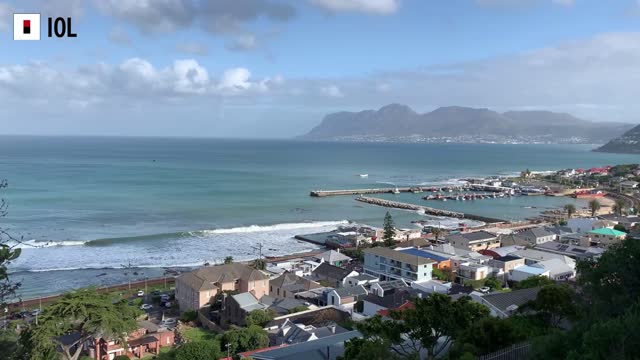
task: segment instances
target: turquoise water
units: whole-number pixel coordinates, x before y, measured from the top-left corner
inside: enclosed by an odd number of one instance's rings
[[[115,268],[128,263],[145,268],[194,265],[217,261],[229,255],[237,259],[251,258],[257,255],[251,246],[263,242],[265,255],[273,255],[309,250],[313,246],[290,239],[295,234],[330,229],[347,220],[380,225],[385,209],[357,203],[351,197],[313,198],[308,196],[309,190],[375,187],[390,183],[400,186],[454,181],[460,177],[518,173],[525,168],[540,171],[570,167],[589,167],[638,161],[638,156],[593,153],[590,146],[568,145],[414,144],[372,144],[200,139],[78,137],[0,137],[0,178],[8,179],[10,187],[3,195],[10,203],[10,215],[0,221],[34,247],[25,247],[23,254],[10,269],[25,280],[25,289],[31,289],[27,283],[40,283],[46,289],[50,279],[41,272],[55,270],[61,280],[71,272],[77,277],[80,269]],[[419,195],[401,194],[396,199],[485,215],[511,219],[530,217],[546,207],[560,206],[569,200],[544,197],[484,200],[472,202],[424,202]],[[397,223],[405,227],[422,217],[412,212],[392,211]],[[369,173],[369,178],[358,177],[362,173]]]

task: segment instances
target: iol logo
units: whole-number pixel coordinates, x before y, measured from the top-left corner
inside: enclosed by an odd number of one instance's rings
[[[40,40],[41,34],[41,15],[38,13],[14,13],[14,40]],[[54,36],[59,38],[66,37],[72,38],[78,35],[72,31],[72,19],[69,17],[66,18],[60,17],[53,18],[49,17],[47,22],[48,26],[47,36],[50,38]]]

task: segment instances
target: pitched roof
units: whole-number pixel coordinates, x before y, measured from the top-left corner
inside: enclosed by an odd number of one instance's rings
[[[503,262],[506,262],[518,260],[522,259],[522,258],[512,255],[508,255],[504,256],[494,259],[495,260]]]
[[[258,299],[250,292],[247,292],[238,294],[230,296],[238,303],[239,307],[248,312],[260,309],[264,309],[268,306],[260,303]]]
[[[396,251],[388,248],[380,247],[376,247],[372,248],[368,248],[364,250],[365,255],[367,253],[385,257],[388,258],[413,265],[422,265],[426,264],[435,263],[434,260],[423,257],[407,254],[400,251]]]
[[[502,247],[511,246],[524,246],[529,245],[529,241],[527,240],[523,237],[518,234],[511,234],[507,235],[503,235],[499,237],[500,242]],[[494,250],[496,249],[491,249]]]
[[[363,336],[357,331],[351,331],[326,337],[315,340],[292,345],[252,355],[255,360],[294,360],[303,358],[306,360],[321,360],[334,359],[344,353],[344,342],[356,337]]]
[[[549,275],[553,277],[565,274],[574,273],[574,269],[559,259],[551,259],[549,260],[545,260],[530,266],[542,268],[549,271]]]
[[[525,237],[532,237],[537,238],[555,235],[555,234],[548,231],[542,227],[535,227],[526,230],[518,234]]]
[[[349,261],[352,259],[351,258],[337,251],[333,250],[328,251],[320,254],[314,257],[315,259],[322,260],[332,263],[334,263],[338,261]]]
[[[514,290],[509,292],[489,294],[482,297],[482,299],[503,312],[507,311],[509,307],[514,305],[520,307],[531,300],[535,300],[536,297],[541,288],[536,286],[535,288],[531,288],[518,290]]]
[[[312,273],[316,275],[320,275],[328,278],[341,280],[351,273],[352,271],[338,267],[332,265],[326,262],[324,262],[317,267]]]
[[[601,229],[596,229],[589,232],[589,233],[602,235],[609,236],[616,236],[614,237],[622,236],[626,236],[626,233],[618,230],[607,228],[599,228]]]
[[[480,230],[482,231],[478,231],[459,234],[461,236],[469,241],[476,241],[487,240],[496,238],[496,235],[493,234],[486,231]]]
[[[584,258],[597,256],[603,253],[605,250],[601,248],[595,247],[586,247],[574,245],[560,243],[560,242],[551,241],[535,246],[535,249],[543,251],[547,251],[551,252],[570,256],[574,256],[578,258]]]
[[[280,276],[274,279],[270,280],[269,285],[286,290],[291,292],[295,292],[306,291],[312,289],[321,287],[321,285],[315,282],[305,278],[301,277],[289,272],[285,272]]]
[[[362,296],[367,294],[368,293],[366,289],[363,285],[357,285],[359,286],[347,287],[339,288],[332,290],[334,291],[341,297]]]
[[[269,277],[260,271],[243,264],[237,263],[228,264],[212,266],[208,266],[186,273],[181,274],[177,279],[186,284],[191,288],[200,291],[218,288],[216,284],[232,282],[239,279],[246,281],[266,280]]]
[[[514,271],[523,272],[534,275],[540,275],[544,274],[547,270],[543,268],[526,265],[522,265],[517,267],[512,270]]]
[[[407,283],[403,280],[401,279],[399,280],[395,280],[380,282],[378,282],[378,284],[384,292],[386,292],[393,289],[397,289],[404,288],[408,287]]]

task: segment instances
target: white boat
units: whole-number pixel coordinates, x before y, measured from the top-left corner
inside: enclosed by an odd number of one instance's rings
[[[360,174],[359,176],[362,178],[367,178],[368,176],[368,174]]]

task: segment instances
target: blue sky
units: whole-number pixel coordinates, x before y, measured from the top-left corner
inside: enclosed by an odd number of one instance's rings
[[[422,112],[446,105],[487,107],[500,111],[511,109],[544,109],[569,112],[589,120],[639,122],[636,100],[640,81],[640,0],[548,0],[178,0],[94,0],[27,0],[0,3],[0,124],[2,133],[59,134],[153,135],[260,137],[288,137],[307,132],[329,111],[377,108],[391,102],[405,103]],[[12,41],[12,12],[43,12],[43,38],[40,42]],[[46,16],[72,16],[77,39],[46,38]]]

